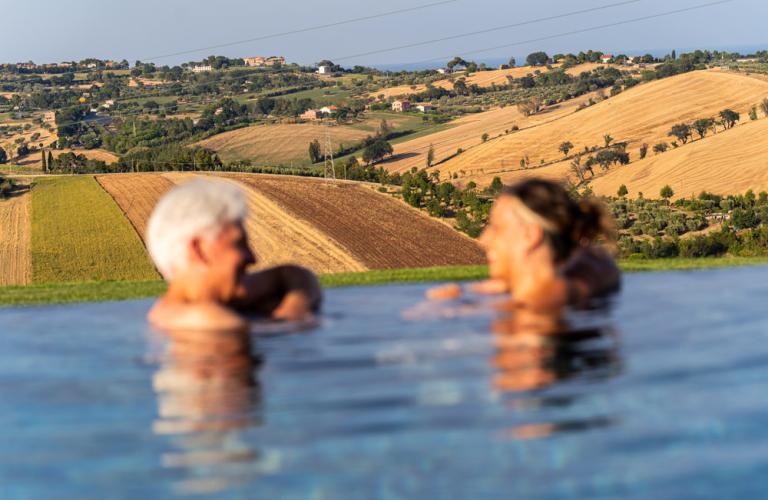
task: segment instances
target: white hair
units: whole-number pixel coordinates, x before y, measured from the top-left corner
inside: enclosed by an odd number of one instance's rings
[[[195,238],[211,239],[216,237],[224,225],[243,221],[247,214],[247,206],[243,192],[234,184],[222,181],[195,179],[172,189],[160,199],[149,220],[147,230],[147,248],[157,268],[166,280],[171,280],[175,271],[186,268],[188,261],[188,243]]]

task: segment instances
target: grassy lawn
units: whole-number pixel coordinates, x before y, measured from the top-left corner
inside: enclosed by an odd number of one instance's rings
[[[92,176],[64,176],[35,180],[32,191],[31,220],[31,254],[33,283],[53,283],[104,280],[151,280],[159,277],[152,266],[142,243],[135,231],[113,200],[99,185]]]
[[[53,283],[24,286],[0,287],[0,306],[9,306],[133,299],[155,297],[162,293],[165,288],[164,282],[157,280],[142,280],[138,281],[92,281],[80,283]],[[323,286],[329,288],[343,286],[363,286],[394,283],[479,280],[487,276],[486,266],[460,266],[411,269],[369,271],[360,273],[344,273],[324,275],[320,278]],[[729,258],[635,260],[619,262],[624,272],[679,271],[768,264],[768,258]]]

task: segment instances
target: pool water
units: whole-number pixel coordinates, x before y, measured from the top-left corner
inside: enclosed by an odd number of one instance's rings
[[[768,267],[627,275],[623,292],[609,308],[571,315],[572,343],[538,344],[534,335],[515,340],[489,309],[472,303],[420,305],[427,284],[330,289],[321,327],[302,333],[253,336],[250,347],[226,337],[177,343],[151,331],[143,320],[151,301],[89,304],[0,310],[0,498],[164,498],[177,495],[283,499],[420,498],[757,498],[768,489]]]

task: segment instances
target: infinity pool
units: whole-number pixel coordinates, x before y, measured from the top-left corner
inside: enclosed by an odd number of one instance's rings
[[[254,337],[250,355],[235,350],[211,360],[194,347],[174,353],[165,338],[150,331],[144,319],[150,301],[92,304],[0,310],[0,498],[160,498],[185,495],[275,499],[430,498],[757,498],[768,486],[768,267],[725,270],[627,275],[624,290],[609,310],[577,314],[570,319],[578,340],[552,350],[499,342],[503,335],[489,310],[472,304],[419,306],[426,285],[399,285],[329,290],[322,326],[308,332]]]

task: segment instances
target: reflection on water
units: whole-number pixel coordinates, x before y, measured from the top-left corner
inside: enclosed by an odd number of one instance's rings
[[[557,313],[538,312],[521,309],[497,319],[491,324],[496,350],[490,363],[496,370],[492,383],[496,390],[507,393],[518,393],[541,390],[573,378],[604,380],[621,374],[622,364],[618,344],[619,336],[613,327],[608,325],[577,329],[573,327]],[[515,426],[507,432],[507,436],[519,439],[527,439],[544,437],[557,433],[583,430],[614,424],[614,419],[607,415],[596,415],[581,419],[572,419],[555,422],[536,422]],[[545,395],[529,396],[513,400],[512,405],[517,411],[550,406],[569,406],[575,396],[563,397]]]
[[[261,425],[261,390],[258,379],[260,360],[252,354],[249,336],[239,332],[172,332],[160,366],[153,379],[153,385],[156,393],[159,417],[152,427],[155,434],[170,436],[173,450],[161,456],[162,465],[167,468],[181,470],[183,479],[175,485],[180,491],[191,493],[214,492],[252,480],[262,466],[260,454],[245,437],[248,428]]]

